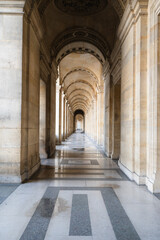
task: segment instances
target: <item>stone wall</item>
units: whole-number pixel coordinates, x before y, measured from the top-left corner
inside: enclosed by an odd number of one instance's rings
[[[36,6],[32,7],[32,1],[27,1],[25,7],[24,30],[23,49],[24,53],[23,72],[23,102],[22,109],[23,113],[22,126],[22,143],[23,147],[22,149],[21,170],[22,180],[29,178],[40,166],[39,141],[40,137],[39,136],[40,114],[40,79],[43,79],[46,85],[46,125],[44,131],[46,131],[46,136],[45,147],[47,155],[49,156],[53,155],[55,148],[55,84],[57,76],[57,72],[54,61],[51,69],[50,54],[46,44],[43,40],[44,31],[42,23]],[[50,105],[53,104],[53,107]]]
[[[23,34],[23,11],[24,1],[21,1],[20,4],[14,1],[7,5],[4,1],[0,3],[0,82],[1,80],[0,89],[0,154],[0,181],[5,182],[11,181],[12,182],[21,182],[20,173],[21,151],[21,117],[22,109],[21,111],[22,99],[22,56]]]
[[[139,184],[146,184],[151,192],[160,192],[160,167],[159,154],[160,150],[159,137],[159,79],[159,68],[160,30],[160,1],[135,0],[128,3],[118,29],[117,34],[117,42],[113,51],[112,50],[110,66],[103,69],[104,75],[106,93],[105,100],[105,153],[109,156],[116,140],[116,137],[113,132],[114,118],[111,119],[111,114],[109,110],[112,108],[113,114],[114,117],[114,100],[113,103],[109,100],[112,94],[111,84],[115,84],[116,79],[120,78],[121,90],[121,98],[120,96],[121,108],[120,120],[121,124],[120,149],[119,165],[123,171],[127,174],[130,179],[134,180]],[[120,59],[121,65],[118,64],[118,57]],[[112,125],[112,134],[110,134],[110,130]]]
[[[148,10],[148,44],[147,48],[148,56],[148,63],[147,67],[148,69],[147,76],[148,74],[147,81],[147,137],[147,176],[146,183],[150,191],[155,192],[160,192],[160,111],[160,69],[160,12],[160,1],[156,0],[150,0]]]
[[[30,2],[28,1],[25,6],[24,26],[23,51],[24,60],[23,63],[23,84],[22,88],[23,92],[22,97],[23,100],[22,105],[22,111],[23,115],[22,122],[22,149],[21,170],[22,180],[28,178],[38,169],[40,165],[39,150],[39,119],[40,85],[40,40],[42,37],[42,30],[39,26],[38,18],[36,18],[36,8],[32,12],[31,9]],[[37,28],[40,31],[36,31]]]
[[[51,64],[50,55],[46,43],[42,40],[44,32],[43,26],[36,6],[32,1],[28,0],[25,5],[25,1],[11,1],[6,3],[2,2],[0,4],[0,12],[1,10],[0,21],[1,25],[0,32],[0,47],[1,53],[0,59],[1,91],[0,97],[1,103],[1,115],[0,134],[1,138],[0,145],[0,182],[20,182],[31,177],[30,176],[40,167],[39,148],[39,117],[40,95],[40,81],[41,77],[45,81],[47,94],[46,103],[46,148],[48,156],[54,153],[55,147],[55,111],[51,104],[55,105],[55,83],[57,76],[57,71],[55,62]]]

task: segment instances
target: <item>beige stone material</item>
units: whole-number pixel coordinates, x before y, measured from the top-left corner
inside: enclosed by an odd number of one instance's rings
[[[9,1],[0,1],[0,78],[1,82],[0,89],[0,182],[20,182],[28,179],[40,168],[40,157],[53,156],[55,149],[55,144],[59,144],[71,135],[76,128],[75,121],[79,120],[85,133],[103,150],[108,157],[119,160],[119,166],[129,178],[139,184],[145,184],[151,192],[160,192],[160,100],[160,0],[109,1],[103,11],[91,14],[77,15],[67,14],[56,8],[55,1],[17,1],[11,0]],[[44,92],[40,91],[43,84]],[[41,86],[39,81],[44,80]]]
[[[21,112],[22,98],[22,56],[23,34],[23,11],[24,1],[21,1],[18,5],[17,1],[7,2],[1,1],[0,4],[0,82],[1,80],[0,89],[0,113],[1,111],[0,123],[0,182],[20,182],[21,180],[20,174],[21,162],[21,118],[22,110]]]

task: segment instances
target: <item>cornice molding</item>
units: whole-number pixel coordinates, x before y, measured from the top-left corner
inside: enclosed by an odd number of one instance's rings
[[[124,13],[119,26],[118,29],[117,33],[118,39],[119,39],[121,44],[123,43],[128,33],[134,22],[134,14],[129,3],[127,5]]]
[[[39,13],[37,9],[37,7],[35,4],[34,7],[30,17],[31,24],[36,35],[39,41],[39,44],[42,40],[45,32],[43,26]]]
[[[24,8],[25,18],[30,25],[32,26],[32,28],[36,35],[39,42],[39,44],[40,44],[43,38],[45,30],[44,29],[43,24],[40,17],[39,12],[37,8],[37,6],[36,1],[32,0],[27,0]]]
[[[124,5],[122,1],[120,0],[114,1],[116,0],[108,0],[108,2],[109,2],[112,7],[113,5],[113,7],[120,19],[122,18],[124,11]]]
[[[118,29],[117,33],[118,39],[120,39],[121,44],[123,43],[126,38],[127,35],[131,28],[138,20],[140,16],[143,16],[148,14],[148,0],[130,0],[127,5],[119,26]]]

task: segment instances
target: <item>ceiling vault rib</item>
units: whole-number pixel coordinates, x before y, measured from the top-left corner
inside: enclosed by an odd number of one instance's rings
[[[81,80],[77,80],[73,82],[69,84],[69,85],[65,90],[65,92],[67,92],[69,88],[73,85],[78,83],[82,83],[88,85],[93,91],[94,93],[95,91],[95,90],[92,85],[87,82],[88,81]]]
[[[87,90],[83,89],[76,89],[74,90],[66,97],[69,98],[71,94],[77,92],[75,91],[79,91],[86,92],[91,98],[92,100],[92,96]]]
[[[80,71],[88,73],[90,76],[94,78],[97,83],[98,83],[98,79],[94,72],[93,72],[90,70],[86,68],[78,67],[68,72],[63,78],[62,83],[63,83],[68,76],[73,73],[76,72]]]

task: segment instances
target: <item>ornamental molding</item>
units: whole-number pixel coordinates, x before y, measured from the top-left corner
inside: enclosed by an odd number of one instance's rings
[[[55,5],[57,8],[59,10],[64,13],[69,15],[82,16],[87,16],[95,14],[100,12],[104,10],[108,3],[108,1],[106,0],[54,0]]]
[[[129,0],[127,5],[126,6],[124,13],[119,26],[118,28],[117,35],[120,40],[121,44],[122,45],[126,38],[132,26],[136,23],[140,16],[143,16],[148,14],[148,0]]]
[[[104,93],[104,85],[99,85],[97,88],[97,92],[98,94],[103,93]]]
[[[112,7],[113,5],[113,7],[120,19],[122,18],[124,11],[124,5],[121,4],[122,2],[122,0],[120,4],[120,1],[120,0],[114,1],[116,0],[108,0],[108,2],[109,2]]]
[[[67,92],[70,87],[75,84],[79,84],[80,83],[88,85],[92,90],[94,93],[95,91],[95,90],[91,84],[85,80],[81,79],[82,80],[79,79],[77,80],[76,80],[68,85],[65,89],[65,92]]]
[[[90,28],[82,27],[75,27],[73,28],[67,29],[67,30],[58,35],[56,39],[53,42],[51,47],[52,51],[52,53],[56,58],[61,49],[62,49],[67,45],[76,42],[84,42],[89,43],[96,47],[101,53],[103,55],[104,59],[109,58],[110,52],[110,50],[106,41],[99,33]],[[77,52],[82,53],[86,52],[91,54],[95,56],[103,65],[104,61],[97,51],[96,53],[95,49],[92,49],[88,47],[77,46],[71,47],[70,45],[70,48],[65,51],[61,54],[57,60],[57,64],[58,63],[67,55],[72,52]]]
[[[42,41],[44,34],[45,31],[44,30],[43,24],[40,17],[36,2],[32,0],[27,0],[24,9],[24,13],[25,19],[28,23],[29,24],[31,25],[33,30],[36,35],[36,36],[38,40],[40,45],[41,40]]]
[[[36,0],[37,6],[38,4],[38,9],[41,16],[45,13],[45,11],[50,4],[54,4],[57,9],[64,13],[68,14],[69,15],[77,15],[82,16],[94,14],[102,11],[107,5],[108,2],[114,9],[119,17],[120,19],[123,15],[124,11],[127,1],[128,0],[80,0]]]
[[[98,79],[96,75],[94,74],[96,73],[94,73],[90,70],[86,68],[78,67],[79,68],[75,68],[73,69],[64,76],[62,82],[64,82],[67,77],[71,74],[75,72],[81,71],[84,72],[88,73],[94,80],[97,84],[98,83]]]

